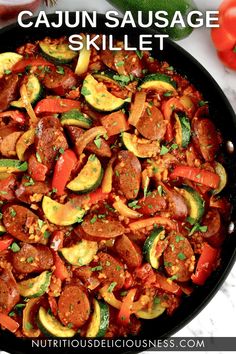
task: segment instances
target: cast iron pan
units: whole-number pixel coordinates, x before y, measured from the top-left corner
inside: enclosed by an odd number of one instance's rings
[[[232,216],[231,221],[236,220],[236,154],[228,155],[225,147],[227,141],[232,141],[236,148],[236,117],[229,103],[224,94],[216,82],[202,66],[188,53],[176,44],[169,40],[165,40],[164,51],[159,50],[159,44],[158,40],[154,43],[152,55],[160,60],[165,60],[177,70],[181,74],[187,77],[203,94],[205,100],[209,102],[211,116],[215,124],[221,131],[224,141],[224,147],[226,159],[226,167],[228,174],[228,186],[225,193],[230,196],[233,206]],[[163,338],[171,335],[179,330],[195,317],[207,304],[212,298],[220,287],[228,274],[234,263],[236,254],[236,231],[227,237],[223,247],[221,266],[210,278],[204,286],[198,288],[190,297],[185,299],[171,318],[164,315],[154,320],[144,322],[141,334],[138,338],[153,339]],[[86,29],[69,29],[65,26],[58,29],[45,27],[24,29],[15,24],[0,30],[0,52],[9,51],[14,51],[16,47],[24,44],[28,41],[32,41],[42,39],[46,36],[57,37],[83,32]],[[32,350],[31,341],[20,339],[2,330],[0,336],[0,349],[5,350],[14,354],[24,354],[28,352],[45,353],[53,351],[55,353],[70,353],[75,352],[86,353],[90,352],[103,353],[107,352],[128,353],[130,350],[116,350],[112,348],[102,350],[77,348],[65,349],[50,348]],[[98,33],[113,34],[116,38],[121,37],[125,34],[129,34],[130,44],[138,46],[138,34],[148,33],[153,34],[151,30],[146,31],[143,29],[134,29],[130,27],[125,29],[107,29],[104,23],[106,18],[99,14],[97,30],[87,26],[86,31],[89,33]],[[49,15],[49,21],[56,21],[57,17],[54,15]],[[73,13],[71,19],[75,18]],[[226,317],[231,314],[225,314]]]

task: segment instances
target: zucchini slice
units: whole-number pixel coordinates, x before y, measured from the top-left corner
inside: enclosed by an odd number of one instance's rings
[[[76,266],[81,266],[89,264],[92,261],[98,250],[98,246],[97,242],[90,241],[82,239],[80,242],[73,246],[65,248],[60,249],[59,252],[60,256],[66,260],[69,264]]]
[[[21,296],[29,298],[33,298],[41,296],[48,290],[50,283],[52,273],[48,271],[45,271],[38,276],[37,277],[22,281],[18,284],[18,289]]]
[[[62,114],[61,117],[61,123],[63,126],[68,125],[74,125],[83,128],[88,129],[92,126],[93,122],[87,115],[80,112],[81,111],[77,109],[73,109],[69,111]]]
[[[0,78],[4,75],[7,70],[11,70],[14,65],[23,58],[22,55],[16,54],[18,53],[10,52],[0,53]]]
[[[124,132],[122,136],[123,143],[127,149],[128,150],[134,153],[137,157],[144,158],[148,158],[156,156],[160,151],[160,145],[158,141],[154,141],[150,142],[149,140],[145,139],[138,139],[136,135]]]
[[[186,149],[190,141],[191,135],[191,131],[190,122],[186,115],[180,112],[174,114],[174,116],[176,121],[175,125],[175,129],[176,133],[175,139],[178,146]]]
[[[180,192],[186,201],[187,203],[189,213],[189,217],[190,217],[193,224],[199,222],[201,219],[204,213],[205,209],[205,203],[203,199],[201,197],[198,192],[191,187],[184,185],[180,190]]]
[[[120,88],[128,84],[131,80],[129,76],[122,75],[118,75],[117,72],[110,70],[104,70],[106,71],[102,71],[94,73],[93,72],[93,77],[97,79],[100,82],[109,83],[118,87],[119,88]]]
[[[0,236],[6,233],[6,231],[5,227],[1,224],[0,225]]]
[[[176,82],[169,76],[164,74],[160,74],[158,73],[156,74],[151,74],[146,76],[142,81],[140,86],[138,86],[142,89],[151,90],[155,90],[163,92],[170,91],[168,92],[176,93],[176,86],[177,88]]]
[[[22,330],[25,336],[33,338],[38,337],[40,336],[41,332],[36,326],[32,320],[34,319],[33,317],[33,313],[34,315],[36,309],[35,308],[39,306],[39,302],[41,301],[41,298],[32,298],[27,302],[25,307],[23,311]]]
[[[108,91],[105,85],[101,82],[99,83],[91,74],[87,75],[83,82],[83,86],[82,87],[81,92],[84,96],[87,103],[93,108],[98,111],[106,113],[107,112],[111,112],[119,110],[124,106],[125,102],[126,101],[113,95]]]
[[[98,158],[94,155],[90,155],[86,164],[79,173],[77,177],[67,184],[67,188],[75,192],[83,193],[87,193],[88,192],[96,189],[101,183],[103,175],[103,169],[101,164]]]
[[[28,169],[28,165],[27,162],[23,162],[19,160],[9,159],[0,159],[0,172],[5,172],[9,173],[16,172],[23,172],[27,170]]]
[[[40,82],[36,76],[32,74],[33,75],[29,75],[28,80],[26,85],[27,93],[30,102],[33,106],[42,96],[42,92],[43,92],[42,86]],[[24,108],[24,105],[21,98],[17,101],[13,101],[11,102],[11,106],[17,108]]]
[[[149,262],[154,269],[158,269],[159,265],[159,260],[156,254],[156,252],[157,246],[159,241],[164,239],[165,237],[165,230],[162,228],[157,228],[159,229],[154,229],[152,233],[149,235],[145,241],[143,248],[143,253],[147,261],[148,262]]]
[[[37,322],[38,326],[43,333],[47,336],[52,337],[57,337],[66,338],[73,337],[76,333],[73,329],[63,326],[55,317],[51,315],[41,306],[39,310],[37,318]]]
[[[68,202],[65,204],[61,204],[59,203],[47,196],[44,196],[42,203],[42,208],[45,215],[48,220],[52,223],[56,225],[63,226],[68,226],[73,224],[79,221],[84,215],[85,211],[81,208],[75,206],[72,202]]]
[[[99,300],[93,299],[94,310],[86,333],[86,337],[92,337],[90,338],[99,337],[103,337],[105,334],[109,325],[109,308],[107,304]]]
[[[226,185],[227,181],[227,174],[223,165],[218,162],[215,162],[214,164],[215,172],[219,175],[220,179],[219,185],[218,188],[213,191],[214,196],[215,195],[218,194],[223,190]]]
[[[157,303],[157,305],[154,301],[152,309],[150,311],[148,310],[143,309],[136,312],[136,316],[143,319],[153,319],[158,317],[164,313],[166,309],[166,307],[162,306],[161,303]]]
[[[16,143],[16,153],[19,159],[19,160],[24,161],[24,155],[29,146],[33,144],[35,139],[35,130],[36,129],[32,128],[23,133]]]
[[[73,59],[77,57],[78,53],[76,51],[72,51],[69,47],[69,45],[65,43],[59,44],[53,44],[47,43],[43,41],[39,41],[39,46],[41,50],[44,57],[52,62],[56,64],[65,64],[70,63]]]

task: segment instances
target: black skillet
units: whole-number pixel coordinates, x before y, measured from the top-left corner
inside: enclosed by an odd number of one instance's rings
[[[224,148],[226,159],[226,165],[228,176],[228,186],[225,193],[230,196],[233,204],[232,221],[236,220],[236,154],[227,154],[226,143],[230,140],[236,147],[236,117],[229,103],[224,94],[216,82],[206,70],[188,53],[176,44],[169,40],[165,40],[163,52],[159,50],[159,40],[154,41],[152,56],[161,60],[165,60],[177,70],[181,74],[187,77],[204,95],[204,100],[209,102],[211,116],[215,124],[222,134],[224,141]],[[208,303],[216,293],[224,281],[231,269],[234,263],[236,254],[236,237],[235,232],[226,238],[223,248],[221,265],[215,273],[209,279],[204,286],[197,288],[190,297],[186,297],[177,311],[170,317],[163,315],[159,318],[150,321],[146,320],[143,324],[141,335],[137,338],[154,339],[166,337],[171,335],[178,331],[196,316]],[[5,28],[0,31],[0,52],[10,51],[14,51],[16,47],[20,46],[30,41],[42,39],[46,36],[57,37],[82,32],[86,30],[80,28],[76,29],[69,29],[65,26],[58,29],[41,26],[37,28],[24,29],[15,24]],[[30,340],[19,339],[4,331],[0,331],[0,350],[5,350],[13,354],[38,353],[46,353],[50,352],[59,353],[70,353],[74,352],[83,353],[110,353],[114,352],[119,353],[126,353],[131,352],[127,349],[85,349],[80,348],[74,349],[56,348],[32,349]],[[138,35],[145,33],[153,34],[152,30],[136,29],[131,28],[125,29],[109,29],[104,25],[105,19],[104,15],[99,15],[97,29],[86,27],[87,33],[98,33],[113,34],[116,38],[120,37],[123,38],[124,34],[128,34],[131,44],[138,46]],[[50,21],[56,21],[57,17],[53,15],[48,16]],[[225,314],[223,321],[232,314]]]

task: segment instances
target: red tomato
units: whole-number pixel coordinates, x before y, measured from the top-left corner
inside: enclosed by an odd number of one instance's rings
[[[236,0],[224,0],[221,4],[219,8],[220,14],[221,15],[223,15],[227,9],[233,6],[236,6]]]
[[[236,47],[235,45],[234,49],[222,51],[218,51],[218,56],[225,66],[226,66],[231,69],[236,70]]]
[[[225,29],[227,31],[233,36],[236,38],[236,2],[234,1],[229,8],[227,8],[221,16],[221,23],[222,25]]]
[[[212,28],[211,33],[211,37],[215,47],[217,50],[222,51],[226,50],[231,49],[233,48],[236,42],[236,39],[225,29],[226,28],[222,26],[218,28]]]

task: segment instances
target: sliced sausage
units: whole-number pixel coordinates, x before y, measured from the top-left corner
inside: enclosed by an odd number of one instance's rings
[[[152,140],[160,140],[165,136],[166,130],[166,122],[162,113],[157,107],[153,106],[151,107],[147,107],[144,111],[138,122],[137,127],[138,131],[146,138]]]
[[[53,256],[50,249],[46,246],[40,245],[35,246],[28,244],[23,244],[19,252],[13,253],[12,258],[12,263],[13,267],[17,272],[22,273],[26,273],[39,272],[50,269],[53,265]]]
[[[155,214],[155,213],[166,209],[167,205],[165,198],[158,193],[158,191],[153,191],[145,197],[139,200],[138,205],[141,208],[137,209],[139,211],[138,212],[144,215],[151,215]]]
[[[43,195],[47,194],[50,190],[47,184],[42,182],[36,182],[35,181],[33,185],[28,185],[29,181],[30,180],[23,179],[22,182],[18,188],[16,189],[15,194],[17,198],[18,199],[23,202],[26,203],[30,204],[35,201],[39,201],[42,199]]]
[[[44,86],[48,89],[54,92],[56,95],[63,96],[68,92],[70,91],[73,86],[76,86],[77,82],[77,81],[76,77],[74,73],[69,67],[64,66],[60,68],[52,68],[51,67],[50,72],[46,73],[46,74],[43,81]]]
[[[22,206],[18,205],[11,205],[4,210],[3,215],[3,223],[8,233],[15,237],[17,239],[24,242],[29,243],[35,243],[42,242],[43,236],[40,231],[38,225],[38,216],[28,209]]]
[[[36,130],[36,137],[39,139],[41,139],[44,134],[44,131],[49,128],[62,129],[62,127],[59,119],[53,116],[46,116],[42,118],[41,118],[38,123]]]
[[[118,162],[114,169],[115,181],[117,182],[119,190],[122,192],[127,199],[135,199],[137,196],[140,188],[141,176],[141,165],[138,159],[132,152],[126,151],[120,151],[118,155]]]
[[[133,51],[128,51],[122,50],[120,51],[116,51],[114,57],[114,64],[117,72],[121,75],[132,75],[136,77],[141,77],[142,75],[142,70],[143,68],[142,63],[140,59],[137,54]]]
[[[115,52],[110,50],[102,50],[100,54],[101,60],[107,67],[113,70],[117,70],[116,69],[114,62],[114,56]]]
[[[104,239],[109,238],[113,238],[123,234],[125,230],[124,226],[117,220],[113,220],[109,218],[104,219],[100,219],[96,217],[98,216],[97,215],[92,215],[94,214],[86,216],[82,224],[82,230],[87,234],[93,237],[102,238]]]
[[[111,157],[111,150],[107,142],[101,137],[100,139],[101,143],[100,147],[97,147],[94,142],[95,141],[92,141],[86,146],[85,151],[88,151],[102,157]],[[69,126],[67,127],[66,128],[68,133],[75,147],[76,150],[77,148],[77,139],[84,133],[83,129],[80,128],[75,126]]]
[[[176,280],[180,282],[184,282],[189,280],[194,269],[194,265],[195,259],[193,250],[188,240],[184,236],[177,234],[173,234],[167,237],[168,245],[164,252],[164,262],[165,268],[167,273],[171,276],[175,275],[177,279]]]
[[[17,98],[17,91],[19,79],[18,75],[14,74],[11,75],[6,77],[4,77],[0,82],[0,112],[1,112],[5,110],[9,107],[10,103],[11,102]]]
[[[0,150],[2,155],[6,157],[12,157],[16,156],[16,144],[18,140],[22,134],[22,132],[18,131],[17,131],[10,134],[3,139],[0,144]]]
[[[31,154],[28,160],[28,172],[34,181],[38,181],[40,182],[45,181],[47,172],[48,172],[48,167],[39,162],[34,154]],[[46,187],[45,189],[47,189]]]
[[[58,155],[59,151],[60,150],[64,151],[64,150],[68,149],[68,144],[66,139],[64,135],[59,129],[52,128],[48,128],[43,131],[43,133],[42,137],[38,140],[36,148],[38,154],[43,164],[50,170],[52,169],[55,163],[55,160]]]
[[[206,118],[205,118],[197,120],[195,118],[193,125],[193,129],[195,134],[195,138],[194,143],[198,142],[198,148],[200,151],[205,161],[213,161],[217,152],[219,148],[219,138],[215,127],[213,123],[213,122]]]
[[[77,328],[83,326],[88,319],[90,314],[90,303],[88,297],[86,293],[80,286],[74,285],[67,285],[60,296],[58,303],[58,315],[62,323],[66,326],[69,324],[71,324]]]
[[[188,208],[184,198],[175,190],[168,188],[165,184],[164,189],[167,195],[167,199],[169,203],[169,211],[172,217],[177,220],[185,220],[188,214]]]
[[[6,178],[2,180],[0,180],[0,200],[11,200],[15,198],[14,191],[14,190],[16,183],[16,176],[12,174]]]
[[[107,253],[103,252],[98,253],[99,261],[99,265],[101,266],[101,270],[100,272],[104,275],[104,279],[103,277],[100,279],[103,279],[103,283],[107,283],[116,282],[116,285],[115,290],[117,290],[123,287],[125,279],[124,267],[122,263],[120,262],[115,258]]]
[[[0,313],[8,314],[11,310],[20,300],[20,296],[18,291],[16,282],[10,270],[4,269],[0,274]]]
[[[135,243],[130,240],[128,236],[124,235],[120,236],[122,237],[117,238],[114,246],[116,251],[118,254],[124,261],[127,264],[128,268],[135,268],[140,266],[142,262],[142,253],[140,249]]]
[[[203,227],[204,226],[207,226],[207,231],[201,234],[206,238],[209,238],[219,233],[219,232],[221,228],[221,219],[219,211],[217,209],[211,208],[205,216],[202,222]]]

